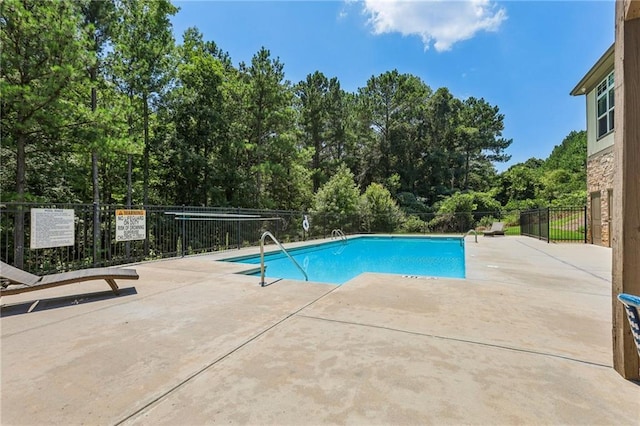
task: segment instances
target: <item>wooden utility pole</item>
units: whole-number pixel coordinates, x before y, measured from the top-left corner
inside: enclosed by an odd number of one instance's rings
[[[617,300],[617,294],[622,293],[640,295],[640,0],[616,0],[615,27],[615,128],[614,151],[615,161],[613,214],[613,297],[613,362],[615,370],[626,379],[640,379],[638,352],[622,305]]]

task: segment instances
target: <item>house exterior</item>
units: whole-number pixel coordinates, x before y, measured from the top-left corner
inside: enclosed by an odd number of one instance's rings
[[[611,247],[612,225],[614,158],[614,45],[612,45],[579,82],[571,92],[571,96],[586,96],[587,150],[587,233],[589,241],[593,244]]]

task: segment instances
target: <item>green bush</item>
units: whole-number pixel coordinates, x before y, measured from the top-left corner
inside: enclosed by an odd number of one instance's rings
[[[405,213],[409,214],[414,213],[427,213],[431,212],[428,206],[418,199],[413,193],[407,192],[402,192],[397,194],[398,203]]]
[[[484,216],[477,222],[477,226],[480,226],[486,228],[490,228],[494,222],[495,222],[499,221],[492,216]]]
[[[362,221],[363,230],[367,232],[393,232],[398,229],[404,220],[404,215],[393,198],[388,190],[382,185],[378,183],[372,183],[367,188],[364,194],[360,197],[359,210]]]
[[[471,227],[474,221],[472,213],[477,206],[474,202],[474,195],[467,193],[456,193],[443,200],[440,204],[436,217],[429,222],[430,229],[436,232],[463,232]]]
[[[490,193],[480,192],[468,192],[472,197],[473,203],[475,207],[472,211],[474,212],[473,216],[474,216],[475,221],[479,221],[488,214],[492,216],[494,215],[498,215],[501,209],[501,205]]]
[[[422,220],[416,215],[409,215],[402,224],[400,228],[401,232],[408,233],[424,233],[428,232],[428,226],[426,222]]]
[[[559,195],[559,197],[551,202],[551,207],[564,207],[585,206],[587,198],[587,194],[586,190],[578,190],[568,193]]]
[[[326,218],[325,224],[328,229],[339,228],[347,229],[351,227],[351,223],[345,223],[345,220],[356,215],[358,211],[359,195],[359,190],[354,180],[354,176],[346,166],[342,165],[331,179],[319,189],[314,198],[314,213],[322,215]]]

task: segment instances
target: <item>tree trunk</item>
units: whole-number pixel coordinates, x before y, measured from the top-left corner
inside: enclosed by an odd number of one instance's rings
[[[17,199],[20,203],[24,202],[26,167],[26,155],[25,150],[26,140],[26,136],[21,131],[17,136],[17,156],[16,179],[16,187]],[[22,268],[24,263],[24,205],[19,204],[14,218],[14,265],[19,268]]]
[[[143,96],[143,124],[144,141],[143,160],[143,205],[148,205],[149,181],[149,157],[150,153],[149,140],[149,118],[148,97],[145,93]]]
[[[132,206],[132,155],[128,153],[127,162],[127,207],[129,210]],[[128,260],[130,257],[130,241],[125,241],[125,255]]]
[[[100,201],[99,182],[99,170],[98,163],[99,161],[97,149],[94,145],[92,152],[92,172],[93,194],[94,211],[93,224],[93,263],[96,267],[100,259],[99,258],[100,225],[99,208]],[[91,88],[91,109],[94,115],[97,108],[97,90],[95,86]],[[95,82],[97,78],[97,72],[95,68],[92,68],[90,72],[90,77],[93,82]]]
[[[127,157],[127,207],[131,209],[132,201],[132,155],[129,153]],[[127,118],[128,120],[128,135],[131,143],[133,140],[134,131],[133,126],[133,119],[132,114],[130,111]],[[134,98],[131,89],[128,94],[129,98],[130,106],[133,106]]]
[[[203,180],[201,188],[202,190],[203,204],[205,207],[209,205],[209,195],[208,197],[209,191],[209,157],[210,153],[209,152],[209,143],[210,142],[206,141],[203,151],[204,162],[203,173]]]
[[[143,163],[143,205],[145,209],[149,202],[148,200],[149,196],[149,158],[150,154],[149,129],[149,118],[148,97],[145,93],[143,96],[143,126],[144,140]],[[144,252],[146,256],[149,251],[148,239],[145,237],[144,244]]]
[[[132,155],[128,153],[127,160],[127,208],[131,208],[132,204]]]
[[[468,181],[470,162],[470,155],[469,148],[466,153],[465,160],[465,166],[464,185],[464,189],[467,190],[468,188]]]
[[[321,141],[319,135],[314,135],[314,146],[315,150],[313,158],[313,190],[315,194],[320,186],[320,157]]]

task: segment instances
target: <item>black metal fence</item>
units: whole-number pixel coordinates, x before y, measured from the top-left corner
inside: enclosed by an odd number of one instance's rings
[[[438,233],[463,233],[480,225],[490,226],[490,221],[501,218],[500,212],[474,212],[438,214],[428,213],[400,215],[396,212],[382,215],[332,215],[309,212],[208,207],[166,206],[138,206],[44,203],[18,203],[6,202],[0,204],[0,259],[34,273],[41,274],[92,267],[111,266],[148,260],[235,249],[258,245],[263,231],[271,231],[281,243],[330,237],[333,229],[339,228],[347,234],[375,232]],[[35,248],[30,243],[35,224],[31,223],[34,209],[73,210],[72,243],[59,247]],[[118,242],[116,226],[116,210],[144,209],[145,239]],[[305,231],[303,224],[305,215],[310,226]]]
[[[3,203],[0,213],[0,257],[5,261],[32,272],[44,273],[101,266],[109,266],[147,260],[234,249],[257,244],[263,231],[270,230],[282,242],[312,237],[304,234],[300,224],[303,218],[302,213],[287,211],[268,211],[227,208],[217,208],[162,206],[138,206],[128,207],[113,205],[67,204],[33,204]],[[33,209],[73,210],[73,245],[45,248],[32,248],[30,242],[33,230],[31,213]],[[145,240],[117,241],[116,222],[116,210],[141,209],[145,210],[146,236]],[[314,229],[316,234],[322,230]],[[22,229],[21,233],[15,229]]]
[[[529,210],[520,212],[520,234],[544,240],[548,242],[552,241],[557,242],[587,242],[587,221],[586,206],[582,207],[548,208]]]

